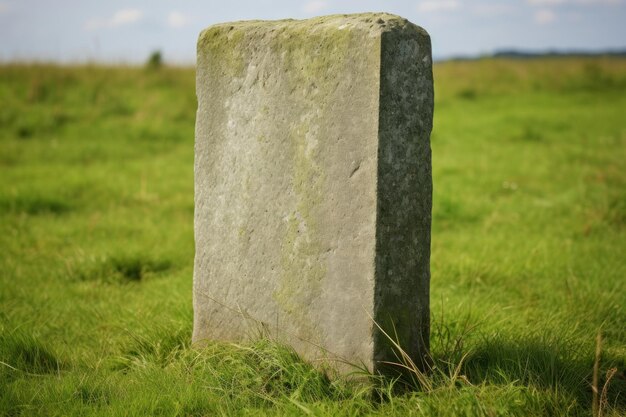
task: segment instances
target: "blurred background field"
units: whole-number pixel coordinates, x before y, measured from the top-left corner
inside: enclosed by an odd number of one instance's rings
[[[191,348],[193,239],[193,149],[195,112],[194,69],[182,67],[127,67],[3,64],[0,69],[0,414],[8,415],[452,415],[592,415],[592,380],[597,332],[602,334],[599,389],[605,388],[604,416],[626,414],[626,84],[626,58],[558,58],[520,60],[494,59],[440,62],[435,65],[436,101],[432,139],[434,182],[432,261],[432,347],[437,369],[427,386],[416,392],[395,391],[383,382],[383,401],[371,400],[373,381],[350,380],[303,362],[285,348],[262,339],[243,346],[216,344],[202,350]],[[617,369],[609,382],[606,374],[613,368]]]

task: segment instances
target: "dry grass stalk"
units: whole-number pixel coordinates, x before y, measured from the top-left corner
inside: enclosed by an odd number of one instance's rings
[[[604,411],[608,406],[608,398],[607,400],[608,392],[608,387],[611,380],[617,372],[617,368],[612,368],[607,371],[606,376],[606,380],[603,387],[598,408],[598,417],[602,417]]]
[[[600,417],[599,400],[598,396],[599,392],[598,386],[599,378],[599,369],[601,353],[601,348],[602,340],[601,331],[598,331],[596,339],[596,345],[595,358],[593,370],[592,389],[593,394],[592,401],[592,415],[595,417]]]

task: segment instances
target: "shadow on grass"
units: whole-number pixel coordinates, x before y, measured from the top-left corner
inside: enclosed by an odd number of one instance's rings
[[[14,329],[16,330],[3,332],[0,337],[0,380],[4,379],[7,382],[23,376],[34,376],[48,374],[54,374],[64,367],[63,363],[49,347],[43,342],[33,335],[21,329]]]
[[[35,195],[20,196],[12,197],[0,195],[0,213],[12,213],[16,214],[23,213],[30,215],[39,215],[48,214],[59,215],[64,214],[72,210],[72,206],[62,199],[58,198]]]
[[[120,257],[114,257],[108,260],[103,267],[106,269],[110,269],[116,274],[120,275],[123,281],[140,281],[148,275],[151,274],[161,273],[170,269],[172,265],[170,261],[166,260],[159,260],[143,257],[145,256],[124,256]]]
[[[531,338],[519,340],[507,340],[497,337],[492,339],[485,339],[466,356],[461,368],[464,375],[472,384],[514,384],[533,387],[540,390],[569,397],[585,409],[591,409],[592,399],[592,376],[594,361],[593,351],[584,351],[574,343],[556,338]],[[621,412],[626,412],[626,381],[614,378],[607,386],[607,398],[609,406]],[[608,369],[616,367],[621,373],[626,367],[626,358],[613,357],[604,354],[601,361],[599,388],[602,389],[606,382],[605,376]]]
[[[106,283],[121,284],[135,282],[140,282],[148,278],[160,275],[172,269],[174,264],[166,259],[157,258],[142,254],[123,254],[116,255],[91,262],[81,268],[70,272],[77,280],[84,281],[98,281]]]

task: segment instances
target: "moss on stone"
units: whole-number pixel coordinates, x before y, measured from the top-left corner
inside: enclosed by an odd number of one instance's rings
[[[324,96],[332,93],[333,84],[329,78],[329,67],[342,66],[353,37],[353,32],[346,30],[339,30],[333,27],[333,30],[323,29],[315,30],[315,26],[304,25],[287,31],[280,31],[271,40],[270,47],[277,58],[283,61],[283,67],[291,69],[286,75],[290,86],[293,90],[304,89],[311,87]]]
[[[320,296],[322,288],[322,282],[326,274],[325,264],[319,260],[322,250],[322,246],[319,240],[318,225],[318,217],[315,212],[315,207],[321,203],[322,197],[324,176],[320,167],[314,160],[314,153],[307,152],[306,142],[310,124],[300,123],[290,131],[289,142],[293,163],[292,179],[296,202],[296,210],[288,215],[286,231],[282,243],[282,252],[280,270],[281,275],[279,285],[274,294],[274,299],[286,313],[296,320],[303,331],[300,336],[304,338],[312,337],[314,325],[307,316],[302,307],[308,305]]]
[[[246,32],[238,27],[222,25],[216,25],[208,28],[201,33],[197,44],[198,54],[209,54],[211,59],[215,60],[217,64],[214,68],[218,67],[223,70],[225,75],[232,77],[237,77],[241,76],[245,69],[245,63],[242,45]]]

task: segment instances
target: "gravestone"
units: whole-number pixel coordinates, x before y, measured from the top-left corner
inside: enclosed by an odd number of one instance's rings
[[[241,341],[263,334],[288,344],[308,360],[334,360],[365,365],[371,370],[382,370],[384,361],[398,362],[393,347],[380,328],[395,339],[418,365],[424,367],[429,345],[429,270],[432,179],[429,137],[432,128],[433,94],[430,38],[424,30],[400,17],[387,14],[358,14],[320,17],[308,20],[250,21],[214,25],[201,32],[197,47],[197,110],[195,157],[195,196],[194,343],[210,340]]]

